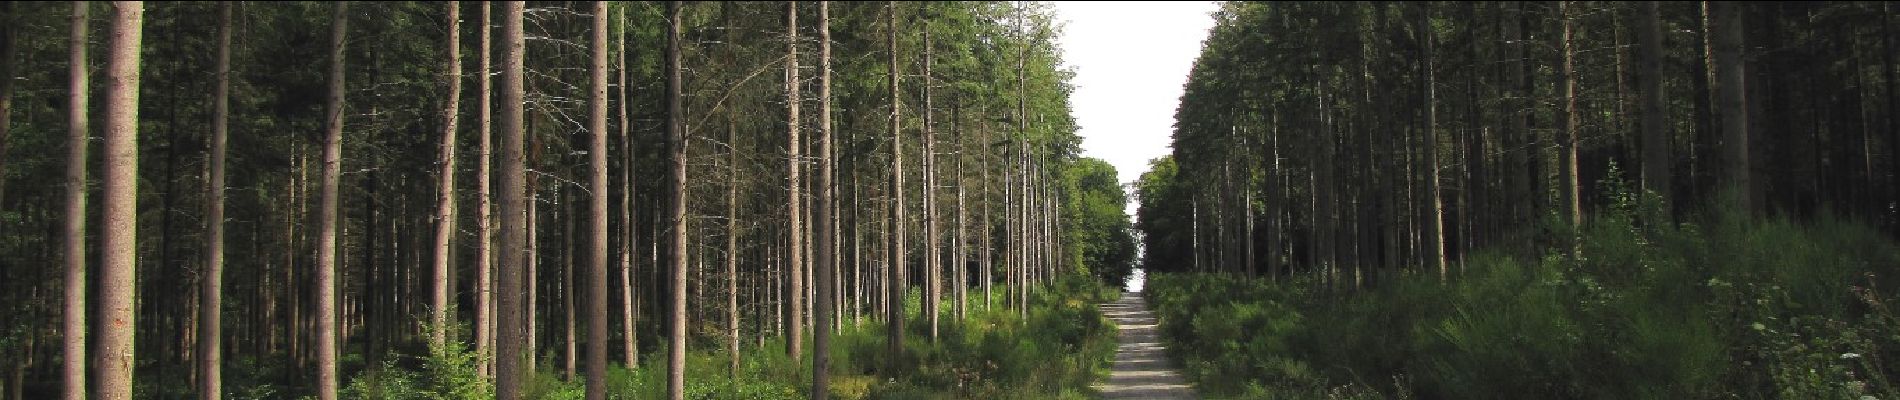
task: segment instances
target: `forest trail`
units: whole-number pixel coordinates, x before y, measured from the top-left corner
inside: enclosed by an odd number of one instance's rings
[[[1106,399],[1196,399],[1191,388],[1167,356],[1167,350],[1158,337],[1157,319],[1147,308],[1140,292],[1125,292],[1119,300],[1101,306],[1104,314],[1115,323],[1119,331],[1119,343],[1109,379],[1096,387]]]

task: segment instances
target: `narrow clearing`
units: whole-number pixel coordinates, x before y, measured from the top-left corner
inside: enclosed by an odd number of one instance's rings
[[[1197,398],[1183,376],[1172,366],[1167,354],[1167,349],[1158,338],[1157,319],[1146,307],[1143,297],[1139,292],[1126,292],[1119,300],[1101,306],[1104,314],[1116,324],[1119,331],[1119,343],[1111,374],[1107,381],[1096,386],[1105,399],[1192,399]]]

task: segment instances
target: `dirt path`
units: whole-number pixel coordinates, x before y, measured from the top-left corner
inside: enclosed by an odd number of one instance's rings
[[[1147,309],[1141,294],[1136,292],[1126,292],[1121,299],[1101,306],[1103,313],[1116,324],[1119,330],[1119,344],[1111,374],[1106,382],[1099,383],[1096,387],[1106,399],[1192,399],[1197,398],[1184,378],[1175,368],[1167,356],[1167,349],[1159,339],[1156,317]]]

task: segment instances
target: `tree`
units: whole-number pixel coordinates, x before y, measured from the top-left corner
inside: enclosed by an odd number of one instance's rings
[[[671,301],[668,355],[668,395],[670,400],[683,400],[686,341],[686,301],[687,297],[686,220],[687,139],[683,124],[681,44],[681,1],[669,1],[666,5],[667,25],[666,56],[667,91],[665,95],[667,115],[666,127],[670,151],[671,179],[669,191],[669,218],[672,231],[669,238],[671,250],[669,257],[672,292]]]
[[[935,161],[936,157],[934,143],[932,98],[931,93],[932,79],[931,70],[933,57],[930,38],[928,3],[924,3],[921,7],[925,10],[920,31],[923,37],[923,68],[921,73],[922,119],[922,151],[921,157],[923,186],[921,195],[923,202],[924,243],[925,265],[924,296],[922,310],[928,322],[930,339],[934,344],[938,339],[942,273],[941,260],[942,254],[939,248],[940,235],[938,230]]]
[[[62,226],[62,244],[64,267],[64,298],[62,314],[62,358],[63,398],[67,400],[84,400],[86,396],[86,334],[87,329],[85,236],[89,124],[88,116],[90,87],[87,49],[89,1],[74,1],[69,46],[69,128],[64,219]],[[4,57],[12,60],[10,54],[0,53]],[[0,117],[0,125],[4,125],[4,117]]]
[[[1717,93],[1716,106],[1721,117],[1721,131],[1723,136],[1724,186],[1735,192],[1737,204],[1743,212],[1756,213],[1757,196],[1752,179],[1749,151],[1749,120],[1743,53],[1742,4],[1728,1],[1711,1],[1710,6]]]
[[[1532,157],[1536,133],[1531,131],[1531,119],[1534,112],[1532,73],[1535,65],[1529,61],[1528,33],[1531,18],[1527,9],[1528,1],[1518,1],[1514,3],[1515,21],[1506,21],[1502,24],[1506,43],[1505,56],[1509,61],[1506,74],[1509,78],[1506,87],[1513,92],[1514,99],[1507,110],[1508,129],[1505,135],[1510,150],[1506,152],[1507,178],[1507,201],[1511,205],[1508,221],[1533,220],[1537,215],[1533,174],[1536,159]],[[1527,241],[1517,249],[1519,255],[1527,255],[1532,252]]]
[[[1641,114],[1642,184],[1645,191],[1657,195],[1666,203],[1670,200],[1673,186],[1671,141],[1663,106],[1662,33],[1659,1],[1644,1],[1638,4],[1639,9],[1635,16],[1636,22],[1638,70],[1638,99]]]
[[[444,2],[447,13],[447,56],[444,80],[448,89],[443,112],[444,125],[441,146],[437,215],[434,243],[432,308],[431,323],[431,345],[439,347],[446,343],[449,315],[451,239],[455,230],[456,208],[455,200],[456,140],[461,82],[459,19],[461,14],[459,2]]]
[[[1448,276],[1448,264],[1446,259],[1443,223],[1444,213],[1441,192],[1438,153],[1437,103],[1436,92],[1434,43],[1436,39],[1435,29],[1431,23],[1430,2],[1420,2],[1419,6],[1417,28],[1423,54],[1424,124],[1424,154],[1419,155],[1424,159],[1428,200],[1426,235],[1429,267],[1437,270],[1441,280]]]
[[[106,72],[107,76],[102,180],[103,218],[100,246],[99,308],[102,333],[97,339],[93,369],[98,373],[95,399],[131,400],[133,385],[136,282],[138,173],[139,169],[138,122],[142,31],[144,10],[142,2],[115,2],[110,25]]]
[[[739,152],[737,146],[737,114],[729,105],[722,110],[726,117],[728,150],[725,233],[725,269],[728,287],[727,334],[728,372],[730,379],[737,379],[740,367],[739,327],[741,317],[737,302],[738,260],[738,178]],[[725,63],[736,64],[736,33],[738,29],[733,23],[734,2],[722,2],[721,18],[725,20]]]
[[[634,202],[635,194],[634,184],[635,165],[634,139],[628,134],[631,121],[628,117],[630,76],[628,62],[629,54],[626,37],[629,26],[625,16],[627,12],[623,6],[621,18],[622,25],[621,36],[620,83],[618,93],[621,100],[619,110],[619,127],[623,150],[627,156],[623,162],[622,180],[623,194],[621,206],[620,220],[623,226],[622,256],[620,260],[621,278],[623,337],[624,347],[623,362],[628,369],[637,368],[638,362],[637,330],[635,326],[634,286],[632,278],[634,274],[634,260],[638,255],[635,250],[639,228],[634,226]]]
[[[19,24],[13,20],[17,18],[14,4],[0,4],[0,21],[7,24],[0,28],[0,77],[12,77],[17,75],[18,62],[16,39]],[[8,153],[12,126],[13,102],[15,95],[15,79],[0,79],[0,201],[5,199],[4,190],[7,161],[6,157]]]
[[[491,166],[492,154],[491,100],[492,96],[490,71],[492,10],[489,2],[482,2],[477,5],[481,10],[481,23],[478,40],[478,62],[479,66],[476,123],[479,135],[476,185],[478,209],[477,221],[476,276],[475,350],[481,360],[483,373],[492,378],[496,323],[495,316],[496,305],[493,296],[496,284],[493,275],[495,270],[493,249],[495,242],[492,221]]]
[[[222,283],[224,263],[225,156],[229,114],[230,59],[233,2],[219,2],[218,46],[215,71],[217,80],[213,95],[213,114],[206,182],[206,264],[201,283],[198,356],[199,370],[199,397],[204,400],[217,400],[222,396],[221,367]],[[83,87],[82,78],[76,78],[76,87]],[[75,64],[84,67],[83,55]],[[76,31],[76,37],[83,38],[83,32]],[[82,105],[74,109],[84,110]]]
[[[900,118],[899,68],[897,50],[897,3],[891,0],[887,5],[886,19],[887,23],[888,79],[890,99],[889,129],[892,140],[892,156],[890,185],[892,194],[890,223],[892,227],[889,261],[886,268],[885,284],[887,293],[887,351],[894,364],[903,352],[903,330],[904,298],[906,287],[902,272],[906,268],[907,260],[905,227],[907,219],[905,215],[902,155],[903,151]]]
[[[323,400],[336,400],[339,376],[337,370],[338,340],[336,293],[337,238],[339,185],[341,170],[341,146],[344,118],[345,73],[344,60],[349,2],[341,1],[333,6],[332,27],[329,50],[328,79],[325,113],[326,134],[323,144],[322,166],[315,279],[317,303],[316,346],[318,361],[318,399]]]
[[[786,29],[785,98],[787,109],[787,150],[788,190],[787,217],[789,226],[787,255],[788,287],[784,293],[787,306],[786,346],[789,355],[794,361],[802,357],[804,307],[806,299],[801,297],[806,291],[800,270],[804,264],[805,246],[804,237],[801,233],[803,212],[801,206],[803,200],[801,168],[802,158],[802,143],[799,136],[800,120],[800,97],[797,44],[797,24],[796,1],[787,1],[786,6]]]
[[[833,218],[834,206],[832,141],[833,129],[831,114],[831,40],[828,1],[821,0],[818,4],[819,61],[818,92],[819,99],[817,141],[818,152],[816,182],[816,227],[815,238],[816,291],[814,313],[817,328],[813,334],[812,390],[809,397],[815,400],[822,400],[828,397],[828,384],[831,332],[826,328],[833,327],[835,279],[838,264],[834,253],[837,234]]]
[[[524,341],[528,322],[524,319],[523,272],[530,261],[523,258],[527,243],[527,213],[523,139],[524,56],[523,15],[525,2],[521,1],[503,1],[498,41],[502,47],[499,97],[500,175],[496,189],[500,194],[499,220],[496,293],[499,298],[497,302],[495,361],[496,397],[503,400],[520,400],[525,384],[529,344]]]
[[[1572,227],[1572,241],[1579,240],[1574,236],[1582,223],[1581,190],[1578,174],[1579,161],[1578,156],[1581,143],[1581,118],[1577,106],[1577,72],[1574,66],[1576,57],[1575,42],[1575,4],[1570,1],[1560,1],[1559,5],[1563,28],[1562,36],[1563,56],[1563,67],[1562,71],[1565,103],[1564,109],[1566,138],[1563,144],[1560,169],[1564,196],[1564,216]],[[1581,247],[1573,242],[1572,257],[1581,257],[1574,251]]]
[[[592,19],[591,111],[589,124],[592,132],[592,141],[589,153],[592,165],[590,177],[590,199],[587,303],[586,396],[587,400],[604,400],[606,396],[607,347],[608,247],[608,206],[609,196],[607,154],[608,72],[608,4],[604,1],[595,1]]]

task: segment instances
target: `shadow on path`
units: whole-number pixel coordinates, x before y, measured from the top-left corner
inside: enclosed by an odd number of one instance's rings
[[[1192,399],[1196,398],[1186,381],[1168,359],[1166,347],[1159,341],[1156,317],[1148,310],[1140,293],[1126,291],[1120,299],[1112,303],[1100,305],[1103,313],[1116,324],[1119,331],[1119,344],[1109,379],[1095,386],[1106,399]]]

